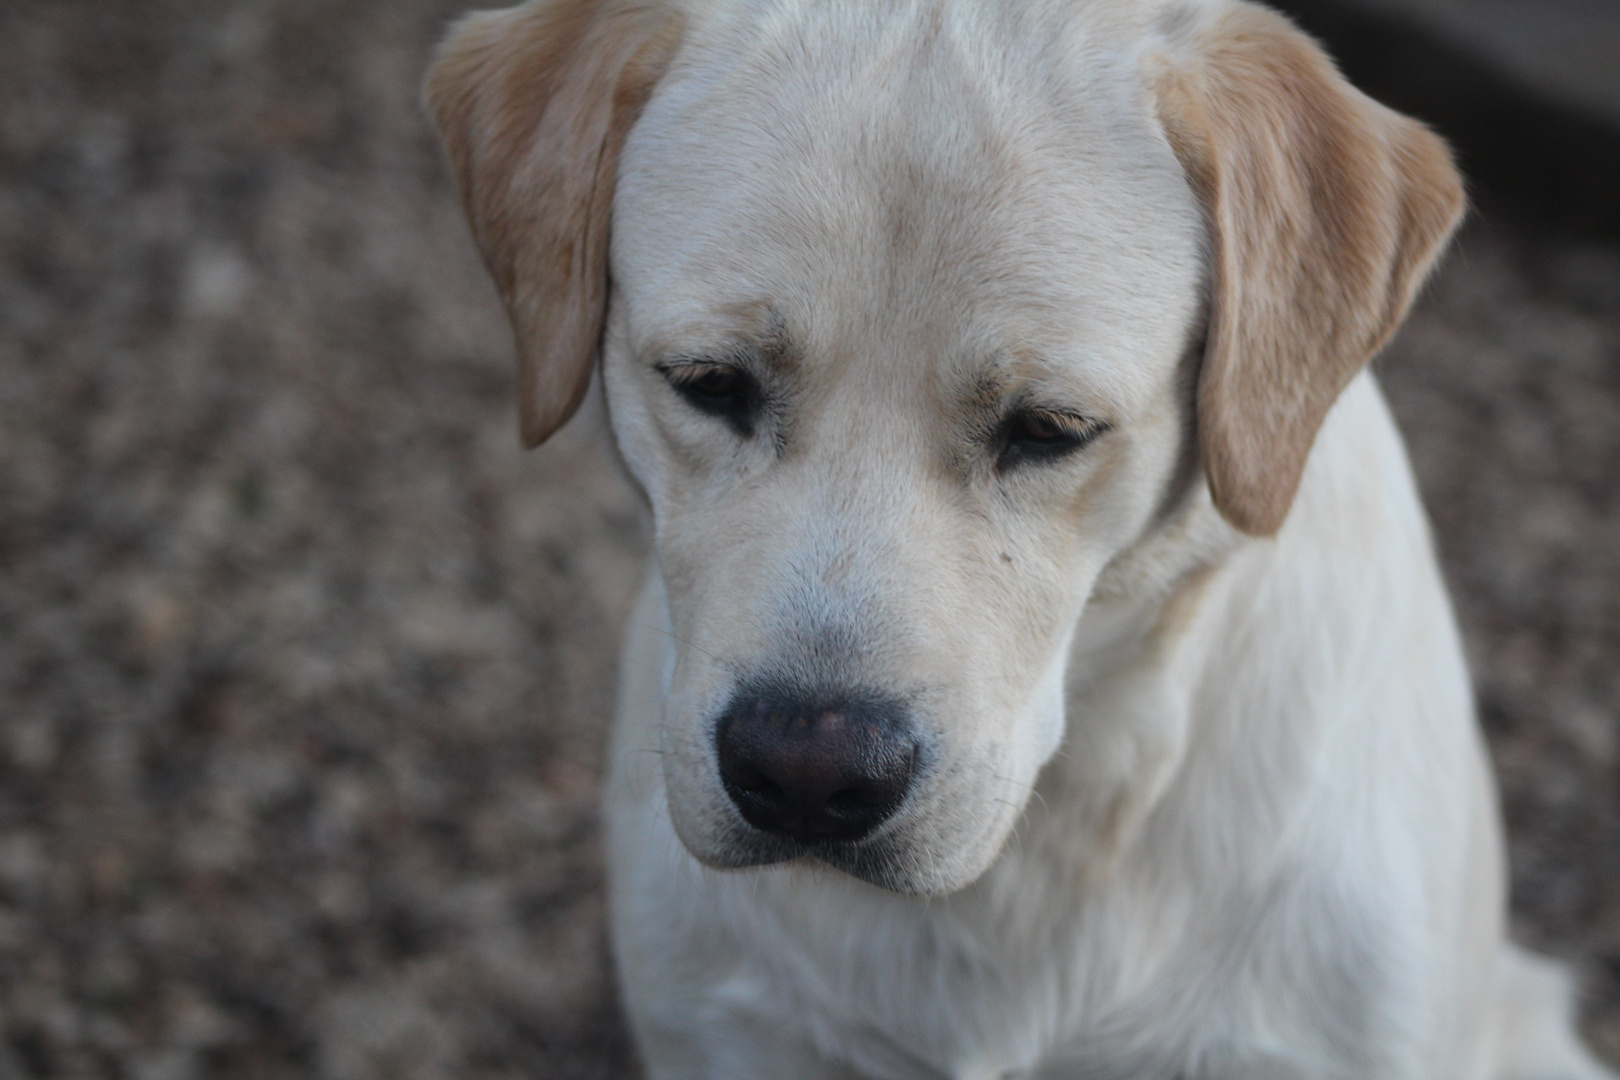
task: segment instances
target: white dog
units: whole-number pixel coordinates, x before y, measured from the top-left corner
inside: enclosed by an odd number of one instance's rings
[[[1579,1080],[1607,1077],[1572,1036],[1562,975],[1505,944],[1501,830],[1452,615],[1400,439],[1365,364],[1394,330],[1464,207],[1459,180],[1439,139],[1351,89],[1317,48],[1280,16],[1241,0],[540,0],[458,23],[427,84],[473,227],[517,329],[524,436],[537,444],[572,414],[599,365],[618,445],[655,515],[657,562],[630,631],[606,804],[616,946],[629,1015],[653,1078],[993,1078]]]

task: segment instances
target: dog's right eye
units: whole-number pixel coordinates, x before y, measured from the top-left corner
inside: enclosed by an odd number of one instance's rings
[[[703,362],[685,362],[660,366],[660,371],[675,391],[692,406],[700,411],[724,420],[742,436],[752,435],[762,396],[758,384],[747,372],[727,364]]]
[[[1006,471],[1028,463],[1053,461],[1078,452],[1108,429],[1108,425],[1071,413],[1037,408],[1025,408],[1012,413],[1003,423],[1000,435],[1001,446],[996,468]]]

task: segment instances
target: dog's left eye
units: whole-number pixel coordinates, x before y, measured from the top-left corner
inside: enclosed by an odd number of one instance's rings
[[[1007,417],[1001,426],[997,470],[1003,471],[1028,463],[1053,460],[1076,452],[1107,430],[1106,425],[1075,414],[1052,410],[1031,408],[1018,410]]]
[[[762,395],[758,384],[747,372],[727,364],[700,362],[687,362],[662,366],[658,368],[674,390],[691,405],[700,411],[724,420],[742,436],[752,435]]]

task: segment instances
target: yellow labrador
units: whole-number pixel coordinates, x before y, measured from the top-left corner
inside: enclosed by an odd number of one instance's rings
[[[477,238],[516,327],[524,437],[537,444],[571,416],[599,363],[618,447],[655,515],[657,558],[628,639],[606,807],[615,943],[630,1016],[652,1078],[952,1078],[1588,1080],[1607,1076],[1572,1036],[1562,975],[1505,944],[1500,826],[1453,619],[1403,448],[1366,363],[1395,329],[1464,208],[1459,176],[1436,136],[1357,93],[1287,20],[1243,0],[539,0],[457,24],[426,86]]]

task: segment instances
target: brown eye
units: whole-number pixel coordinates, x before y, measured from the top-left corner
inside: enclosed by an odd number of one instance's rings
[[[1076,431],[1071,418],[1058,416],[1049,412],[1030,411],[1016,417],[1014,436],[1022,441],[1045,444],[1059,443],[1074,438]]]
[[[1001,425],[997,468],[1002,471],[1029,463],[1055,460],[1078,451],[1106,430],[1107,426],[1075,414],[1054,410],[1028,408],[1016,410]]]
[[[709,367],[700,370],[688,378],[681,380],[677,388],[683,393],[702,397],[723,399],[737,396],[741,381],[739,374],[736,370],[719,367]]]
[[[758,384],[745,370],[726,364],[700,361],[687,361],[662,365],[658,368],[673,389],[691,406],[702,412],[722,419],[741,435],[752,435],[762,398]]]

